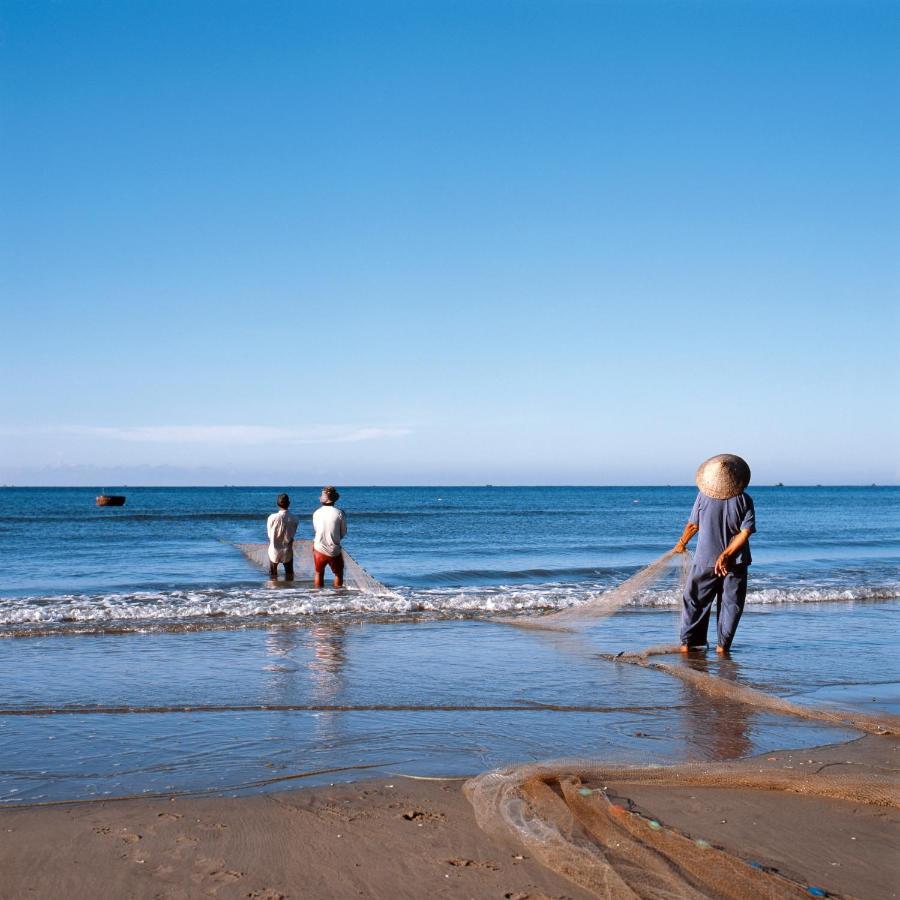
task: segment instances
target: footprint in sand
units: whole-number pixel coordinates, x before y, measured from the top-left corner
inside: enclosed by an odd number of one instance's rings
[[[220,870],[214,870],[208,873],[208,877],[217,882],[222,883],[231,883],[238,880],[243,877],[245,873],[239,871],[222,869]]]
[[[448,864],[455,867],[469,867],[494,871],[499,871],[500,866],[489,860],[482,861],[463,858],[454,858],[446,860]]]
[[[224,859],[201,857],[195,860],[195,872],[191,879],[196,883],[210,881],[218,885],[225,885],[234,883],[243,877],[245,873],[237,870],[228,869]]]
[[[401,817],[405,820],[418,823],[422,823],[426,821],[441,821],[446,819],[445,814],[415,809],[410,809],[403,813]]]
[[[543,893],[530,893],[522,891],[512,891],[504,894],[504,900],[570,900],[570,898],[566,895],[552,897]]]

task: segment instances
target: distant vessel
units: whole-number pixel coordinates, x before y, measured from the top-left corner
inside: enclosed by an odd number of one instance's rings
[[[784,487],[784,484],[781,482],[780,482],[776,484],[775,487]]]
[[[115,495],[101,494],[96,497],[96,505],[99,507],[111,506],[118,507],[124,506],[126,501],[126,495]]]

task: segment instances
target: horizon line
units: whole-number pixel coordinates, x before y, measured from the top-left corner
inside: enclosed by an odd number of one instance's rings
[[[429,488],[458,489],[480,488],[489,489],[601,488],[632,489],[679,488],[697,488],[693,483],[617,484],[577,483],[505,484],[481,483],[433,483],[411,484],[389,483],[344,483],[342,489],[398,488],[421,489]],[[267,489],[276,490],[280,488],[321,490],[321,484],[304,484],[285,482],[274,482],[267,484],[170,484],[112,484],[117,488],[160,490],[177,489],[227,488],[232,489]],[[748,485],[748,489],[759,488],[870,488],[900,487],[900,482],[832,483],[761,483]],[[101,488],[97,485],[59,484],[46,485],[14,484],[0,484],[0,490],[39,490],[52,489],[79,490],[106,490],[109,482]]]

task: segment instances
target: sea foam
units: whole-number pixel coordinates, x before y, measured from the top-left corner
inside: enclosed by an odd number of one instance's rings
[[[398,589],[387,595],[373,595],[347,590],[312,590],[306,587],[212,588],[96,594],[73,594],[0,598],[0,634],[11,635],[45,631],[80,631],[166,627],[243,627],[274,618],[282,621],[338,618],[359,620],[414,616],[449,618],[552,612],[572,608],[596,599],[603,591],[581,585],[544,583],[462,588]],[[766,587],[749,591],[747,600],[750,605],[878,601],[900,597],[900,584],[844,587],[831,586],[794,588]],[[674,609],[680,605],[680,592],[676,589],[642,591],[624,608],[629,609]]]

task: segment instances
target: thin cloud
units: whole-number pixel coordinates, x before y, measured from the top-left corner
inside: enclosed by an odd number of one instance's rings
[[[251,425],[169,425],[165,426],[84,426],[9,427],[0,428],[0,433],[6,436],[61,435],[120,442],[150,444],[183,444],[246,445],[348,443],[400,438],[411,434],[411,429],[404,427],[343,426],[321,425],[297,428]]]

